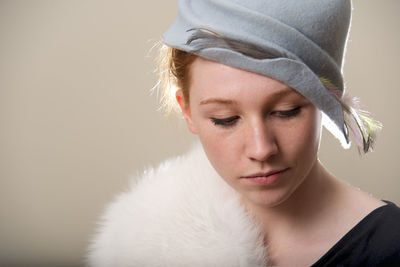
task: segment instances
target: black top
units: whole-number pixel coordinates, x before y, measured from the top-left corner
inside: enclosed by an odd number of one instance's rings
[[[343,267],[352,266],[350,267],[359,266],[367,267],[372,266],[400,266],[400,208],[393,203],[386,201],[387,205],[382,206],[374,210],[364,218],[354,227],[340,240],[321,258],[316,262],[311,267],[330,266]]]

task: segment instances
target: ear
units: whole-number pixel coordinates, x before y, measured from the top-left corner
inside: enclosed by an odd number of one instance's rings
[[[195,128],[191,117],[190,108],[185,103],[182,90],[180,89],[178,90],[177,90],[175,95],[176,97],[176,99],[181,109],[183,115],[185,119],[187,125],[189,129],[193,134],[197,134],[197,132]]]

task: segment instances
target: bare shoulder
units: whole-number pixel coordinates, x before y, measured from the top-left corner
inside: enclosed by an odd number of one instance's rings
[[[347,219],[349,225],[353,225],[357,223],[374,210],[382,206],[386,205],[386,203],[370,194],[360,189],[345,183],[341,181],[339,181],[341,189],[340,191],[341,201],[339,201],[340,205],[339,207],[343,212],[342,216]]]

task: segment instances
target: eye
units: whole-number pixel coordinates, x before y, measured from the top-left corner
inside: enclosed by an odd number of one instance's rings
[[[282,118],[289,118],[293,117],[297,115],[301,112],[301,107],[296,107],[296,108],[288,110],[280,111],[276,111],[272,112],[272,115]]]
[[[213,124],[225,127],[229,127],[234,125],[240,117],[238,116],[233,116],[231,117],[219,119],[217,118],[210,118]]]

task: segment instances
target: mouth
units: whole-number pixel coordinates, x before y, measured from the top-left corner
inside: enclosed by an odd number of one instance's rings
[[[245,176],[239,177],[241,178],[252,183],[254,183],[260,185],[272,185],[278,182],[283,175],[289,168],[285,168],[287,169],[275,170],[267,172],[260,172]]]

